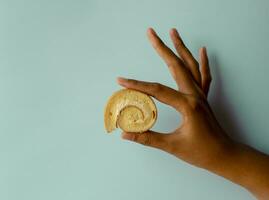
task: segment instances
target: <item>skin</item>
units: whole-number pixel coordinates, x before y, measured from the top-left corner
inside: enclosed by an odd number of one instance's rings
[[[144,145],[162,150],[171,154],[178,158],[198,167],[205,169],[226,178],[235,183],[240,185],[249,191],[259,199],[269,199],[269,156],[266,155],[246,145],[233,141],[226,133],[215,118],[214,114],[209,105],[207,98],[212,78],[210,72],[209,63],[206,48],[202,47],[199,51],[199,63],[193,56],[184,43],[176,29],[171,29],[170,36],[176,49],[176,53],[166,46],[153,29],[149,27],[147,34],[149,40],[153,47],[166,64],[177,85],[177,90],[158,83],[154,83],[119,77],[117,81],[121,86],[143,92],[153,97],[163,103],[173,107],[176,111],[180,112],[183,117],[182,123],[173,132],[164,134],[153,131],[149,131],[142,133],[122,133],[122,138],[128,140]]]

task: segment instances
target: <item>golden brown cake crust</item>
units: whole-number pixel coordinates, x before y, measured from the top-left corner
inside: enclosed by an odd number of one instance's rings
[[[144,132],[148,130],[153,126],[156,121],[157,117],[157,109],[155,104],[152,98],[148,95],[138,91],[129,89],[121,89],[113,94],[109,99],[105,107],[104,118],[104,122],[107,132],[111,132],[118,127],[127,132]]]

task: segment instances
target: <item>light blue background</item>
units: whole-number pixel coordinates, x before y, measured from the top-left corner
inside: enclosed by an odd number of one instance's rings
[[[99,199],[158,200],[193,200],[197,199],[210,200],[249,200],[254,198],[240,187],[222,178],[187,164],[163,152],[141,146],[122,140],[118,131],[111,135],[105,133],[103,125],[103,109],[108,97],[116,90],[120,88],[115,82],[116,76],[125,76],[144,80],[157,81],[174,87],[175,85],[165,65],[149,45],[145,33],[147,27],[152,26],[170,46],[168,32],[171,27],[177,27],[190,49],[197,55],[197,49],[205,44],[208,48],[213,76],[213,80],[209,100],[224,128],[237,139],[269,153],[269,125],[268,121],[269,105],[268,79],[269,69],[268,59],[269,45],[269,2],[265,0],[254,1],[250,0],[194,0],[138,1],[117,0],[113,1],[95,0],[0,0],[0,200],[7,200],[87,200]],[[166,131],[173,130],[181,119],[177,113],[168,107],[158,103],[160,114],[155,130]]]

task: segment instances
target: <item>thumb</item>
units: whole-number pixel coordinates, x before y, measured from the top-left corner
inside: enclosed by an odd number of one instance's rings
[[[129,140],[134,142],[139,143],[143,145],[152,147],[160,149],[166,151],[166,150],[168,146],[167,138],[167,134],[164,134],[152,131],[146,131],[148,132],[138,133],[122,132],[122,138],[126,140]]]

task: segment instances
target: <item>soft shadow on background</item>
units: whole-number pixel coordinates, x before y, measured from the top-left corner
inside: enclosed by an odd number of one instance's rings
[[[212,74],[212,80],[211,84],[210,93],[211,94],[209,100],[210,104],[212,107],[216,117],[220,124],[231,138],[241,142],[247,142],[244,126],[243,124],[239,123],[238,119],[239,115],[235,110],[233,106],[230,102],[231,100],[226,92],[225,88],[225,84],[222,75],[221,71],[221,67],[219,64],[218,60],[217,53],[215,53],[210,56],[209,56],[211,72]]]

